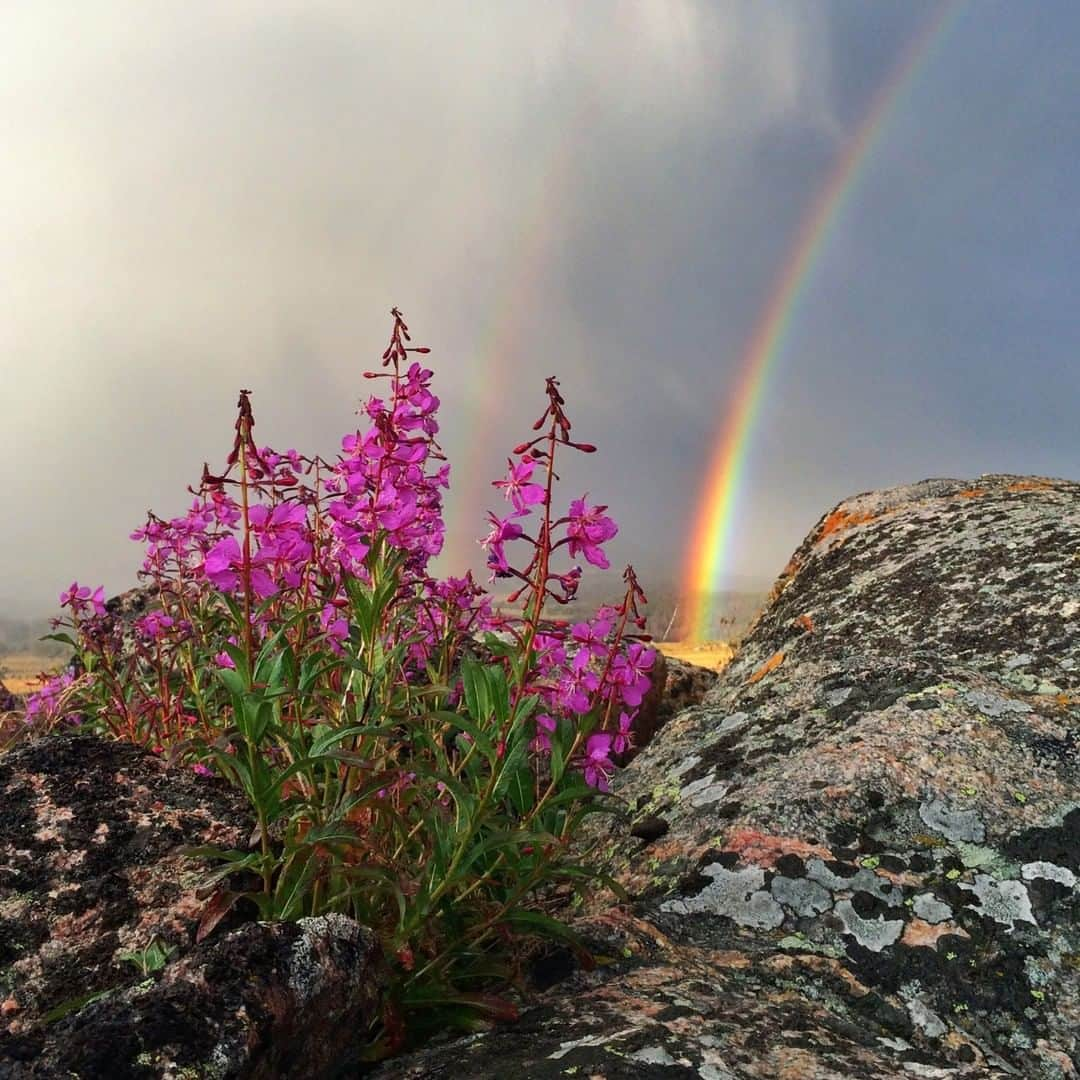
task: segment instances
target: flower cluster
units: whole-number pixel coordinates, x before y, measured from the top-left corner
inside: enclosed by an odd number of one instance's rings
[[[130,621],[97,590],[74,583],[61,595],[74,665],[31,696],[26,718],[41,729],[66,719],[142,744],[206,776],[221,775],[246,791],[258,822],[259,850],[221,854],[229,870],[250,870],[262,884],[251,896],[266,919],[344,910],[379,932],[408,977],[470,987],[490,971],[487,954],[528,919],[517,910],[525,897],[548,883],[580,884],[580,867],[561,870],[582,806],[609,790],[617,762],[630,748],[655,657],[644,641],[643,593],[631,567],[625,569],[623,598],[586,619],[548,618],[545,605],[574,602],[586,565],[606,570],[617,523],[586,495],[555,509],[556,457],[568,451],[593,453],[595,446],[575,440],[557,378],[546,380],[547,403],[530,439],[512,450],[505,475],[492,483],[509,505],[503,515],[491,513],[484,545],[490,577],[514,582],[507,615],[470,573],[438,580],[427,569],[444,544],[443,493],[449,486],[449,467],[437,442],[439,400],[400,312],[396,308],[382,371],[365,374],[386,384],[359,409],[362,427],[344,436],[336,461],[256,445],[250,392],[240,391],[233,444],[222,473],[204,472],[186,514],[166,520],[152,514],[131,536],[146,546],[141,574],[153,603]],[[204,918],[219,918],[240,893],[222,886]]]
[[[449,487],[449,465],[443,464],[430,473],[428,465],[443,459],[434,437],[439,430],[435,415],[441,402],[429,389],[434,372],[413,361],[403,375],[399,365],[407,361],[409,353],[428,353],[429,348],[405,346],[410,337],[401,314],[395,307],[391,342],[383,355],[384,365],[394,363],[388,400],[372,396],[362,410],[373,423],[367,431],[346,435],[342,441],[343,454],[326,489],[340,495],[328,504],[336,553],[345,572],[360,573],[373,535],[383,531],[390,546],[409,552],[412,570],[422,572],[429,559],[442,551],[445,530],[441,516],[442,490]]]

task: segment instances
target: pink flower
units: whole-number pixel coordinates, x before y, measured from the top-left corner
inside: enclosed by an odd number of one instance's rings
[[[571,637],[582,646],[580,652],[600,658],[606,657],[608,650],[606,639],[612,628],[612,622],[608,619],[595,619],[591,622],[576,623],[571,630]]]
[[[609,781],[615,767],[609,757],[612,747],[613,735],[605,733],[597,733],[590,736],[587,741],[583,772],[587,784],[605,792],[610,790]]]
[[[636,713],[628,714],[624,711],[620,713],[618,733],[613,738],[612,747],[615,753],[624,753],[633,746],[633,738],[632,727]]]
[[[535,751],[549,751],[551,747],[550,737],[555,731],[557,727],[557,721],[547,713],[541,713],[536,716],[536,735],[530,747]]]
[[[347,620],[341,616],[338,608],[333,604],[327,604],[322,610],[320,617],[320,623],[323,631],[330,643],[332,649],[339,654],[342,652],[341,644],[349,637],[349,626]]]
[[[612,664],[611,677],[613,682],[622,687],[622,699],[629,706],[638,707],[652,684],[649,674],[655,659],[655,652],[638,642],[631,642],[625,655],[617,656]]]
[[[585,498],[572,501],[567,526],[567,536],[569,540],[569,556],[574,559],[581,553],[589,563],[602,569],[609,569],[610,563],[599,545],[614,537],[618,531],[618,527],[612,519],[602,514],[608,507],[601,505],[586,508]]]
[[[479,544],[488,551],[487,565],[494,571],[491,581],[499,574],[507,574],[510,568],[502,546],[509,541],[520,538],[523,534],[522,527],[510,519],[500,519],[490,512],[488,516],[493,527],[491,532]]]
[[[153,611],[135,621],[135,628],[149,639],[158,640],[163,637],[174,624],[173,618],[163,612]]]
[[[60,595],[60,607],[70,606],[74,615],[78,614],[90,604],[94,609],[94,613],[99,616],[106,615],[106,610],[104,600],[104,589],[101,585],[91,592],[89,587],[81,586],[74,580],[70,587]]]
[[[493,486],[505,489],[505,497],[513,502],[518,517],[529,513],[529,507],[543,502],[545,495],[544,489],[541,485],[529,482],[536,464],[532,459],[525,459],[515,465],[509,458],[507,479],[492,482]]]
[[[234,591],[240,583],[243,566],[243,557],[238,543],[235,537],[230,535],[220,540],[206,553],[203,566],[205,574],[220,591]],[[259,563],[265,560],[256,555],[252,557],[250,571],[252,590],[259,597],[271,596],[278,591],[277,586]]]

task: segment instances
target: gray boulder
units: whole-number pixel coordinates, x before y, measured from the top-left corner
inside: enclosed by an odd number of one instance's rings
[[[137,747],[84,734],[51,735],[0,757],[0,1077],[320,1077],[348,1061],[379,1009],[384,979],[374,935],[339,916],[304,921],[301,926],[245,923],[254,913],[237,904],[216,927],[210,899],[199,890],[207,864],[181,854],[181,847],[205,845],[245,849],[255,826],[244,798],[224,782],[168,767],[160,758]],[[171,953],[158,977],[148,977],[126,956],[156,946]],[[210,936],[196,945],[201,923]]]
[[[550,1076],[750,1078],[1076,1077],[1080,1061],[1080,484],[1031,477],[985,476],[975,481],[930,481],[849,499],[824,516],[791,560],[737,657],[700,704],[672,719],[619,777],[614,787],[630,808],[606,836],[606,863],[633,898],[622,910],[605,897],[579,925],[606,961],[539,996],[517,1027],[446,1043],[381,1067],[380,1078]],[[664,825],[641,836],[640,815]]]

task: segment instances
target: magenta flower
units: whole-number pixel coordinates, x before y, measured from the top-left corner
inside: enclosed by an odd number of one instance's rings
[[[324,633],[329,641],[332,649],[339,654],[343,651],[341,645],[349,636],[349,626],[347,621],[340,613],[339,609],[332,603],[323,607],[320,616],[320,624]]]
[[[548,714],[542,713],[537,715],[535,719],[536,729],[536,735],[531,744],[531,748],[535,751],[550,751],[551,745],[550,737],[555,731],[557,727],[556,720]]]
[[[581,647],[580,652],[599,658],[605,657],[609,651],[606,639],[612,628],[612,622],[608,619],[595,619],[591,622],[576,623],[571,630],[571,636]]]
[[[293,534],[305,527],[307,522],[307,511],[302,505],[282,502],[272,509],[264,505],[252,506],[249,511],[249,521],[253,530],[262,538],[278,538],[284,535]]]
[[[60,700],[62,692],[73,683],[74,677],[70,671],[65,671],[46,681],[39,690],[29,695],[26,702],[25,719],[28,723],[37,719],[52,721],[58,716]]]
[[[557,700],[564,710],[580,714],[588,713],[591,707],[591,693],[597,689],[599,682],[598,678],[593,672],[576,670],[564,674],[557,687]]]
[[[529,513],[529,507],[543,502],[545,495],[544,487],[539,484],[529,482],[536,464],[532,459],[524,459],[516,465],[508,458],[508,474],[506,480],[492,481],[492,486],[504,489],[505,497],[513,502],[515,509],[515,516],[522,516]]]
[[[624,711],[620,713],[618,732],[613,736],[612,747],[615,753],[624,753],[633,746],[633,735],[632,728],[636,713],[628,714]]]
[[[494,571],[491,579],[500,574],[507,574],[510,569],[503,548],[506,542],[520,538],[523,534],[523,528],[509,518],[500,519],[490,512],[488,516],[492,526],[492,531],[479,544],[488,551],[487,565]]]
[[[214,545],[206,554],[203,565],[204,573],[220,591],[234,591],[239,585],[243,568],[243,556],[236,538],[232,536],[227,536]],[[259,563],[261,558],[257,555],[252,557],[251,572],[251,582],[253,593],[262,598],[272,595],[278,591],[277,586]]]
[[[621,687],[621,695],[624,702],[631,707],[638,707],[651,685],[651,679],[648,673],[655,662],[655,652],[638,642],[631,642],[626,653],[615,658],[612,664],[611,673],[612,681]]]
[[[619,530],[613,519],[602,514],[608,507],[600,506],[586,507],[585,498],[573,500],[570,508],[567,527],[567,536],[569,540],[569,556],[574,559],[581,553],[589,563],[602,569],[609,569],[610,563],[599,545],[614,537]]]
[[[615,767],[609,756],[612,748],[613,735],[605,733],[596,733],[587,738],[583,772],[586,782],[590,786],[605,792],[610,790],[609,780]]]
[[[416,492],[408,489],[398,490],[388,483],[380,492],[374,506],[376,520],[379,526],[391,532],[401,529],[413,523],[418,515]]]
[[[172,617],[160,611],[152,611],[134,622],[137,630],[150,640],[158,640],[166,635],[169,629],[173,627],[174,621]]]
[[[92,605],[96,615],[101,616],[106,614],[104,599],[104,586],[99,586],[91,592],[90,587],[80,586],[77,582],[73,581],[68,589],[60,594],[60,607],[70,606],[74,615],[82,612],[88,605]]]

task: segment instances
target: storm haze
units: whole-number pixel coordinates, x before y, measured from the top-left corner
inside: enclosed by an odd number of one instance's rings
[[[0,173],[0,355],[4,376],[0,613],[47,614],[72,578],[116,592],[133,584],[142,549],[127,538],[148,511],[181,513],[206,461],[220,467],[231,446],[237,390],[252,389],[258,443],[333,456],[370,389],[361,372],[377,366],[398,304],[436,374],[442,444],[452,464],[444,574],[483,568],[484,510],[501,505],[489,484],[544,407],[544,376],[559,375],[576,434],[601,448],[562,470],[565,501],[587,492],[621,523],[609,556],[667,584],[681,577],[688,536],[743,351],[804,217],[892,67],[941,4],[777,3],[658,0],[406,4],[305,2],[16,3],[0,19],[0,119],[7,165]],[[1049,0],[1020,4],[960,4],[893,112],[813,271],[751,440],[726,588],[767,584],[823,510],[849,493],[931,477],[1010,472],[1076,477],[1080,451],[1080,317],[1075,299],[1080,240],[1080,6]]]

